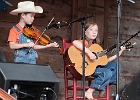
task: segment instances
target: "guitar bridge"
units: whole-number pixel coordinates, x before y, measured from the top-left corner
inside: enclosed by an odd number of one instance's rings
[[[84,64],[89,65],[87,61],[84,62],[86,63]]]

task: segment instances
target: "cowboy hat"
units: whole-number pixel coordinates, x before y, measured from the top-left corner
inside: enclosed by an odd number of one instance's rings
[[[37,13],[43,13],[43,11],[42,7],[38,6],[36,6],[35,7],[34,2],[30,1],[22,1],[24,2],[19,2],[18,4],[18,8],[14,10],[13,10],[9,13],[13,15],[18,15],[18,13],[30,12]]]

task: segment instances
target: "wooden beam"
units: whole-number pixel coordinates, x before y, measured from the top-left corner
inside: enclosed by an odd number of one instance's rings
[[[105,13],[102,11],[97,11],[99,10],[92,8],[94,9],[82,7],[79,7],[79,11],[84,12],[90,13],[94,14],[92,13],[102,15]]]
[[[104,8],[105,6],[104,11],[104,35],[103,44],[103,48],[107,48],[108,44],[107,46],[108,42],[108,22],[109,10],[108,12],[109,8],[109,0],[104,0]]]
[[[104,6],[97,5],[91,4],[90,5],[90,6],[98,8],[103,8],[104,10]]]
[[[78,0],[72,0],[72,20],[78,19]],[[78,27],[77,23],[73,24],[72,25],[72,30],[71,37],[71,41],[75,40],[77,37],[77,31]]]
[[[56,3],[55,2],[55,0],[52,0],[52,4]]]
[[[136,16],[124,15],[122,13],[121,19],[126,20],[132,20],[138,22],[140,22],[140,17]],[[109,18],[117,18],[117,15],[116,14],[113,14],[109,15]]]

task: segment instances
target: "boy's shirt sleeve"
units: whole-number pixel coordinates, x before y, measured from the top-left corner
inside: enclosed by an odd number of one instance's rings
[[[8,38],[8,42],[13,42],[17,43],[18,42],[18,38],[19,34],[23,31],[22,27],[18,24],[16,25],[20,30],[20,32],[17,31],[14,27],[10,29],[9,35]]]
[[[8,40],[8,42],[15,42],[16,43],[17,42],[18,34],[19,34],[15,28],[11,28],[13,29],[10,29]]]

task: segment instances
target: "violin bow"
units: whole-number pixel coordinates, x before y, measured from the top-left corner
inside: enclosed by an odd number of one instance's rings
[[[37,39],[34,44],[35,44],[33,47],[29,47],[29,49],[26,54],[28,54],[31,50],[36,44],[38,42],[40,38],[44,33],[46,31],[46,27]],[[49,26],[52,22],[53,21],[55,16],[50,20],[50,21],[47,26]]]

